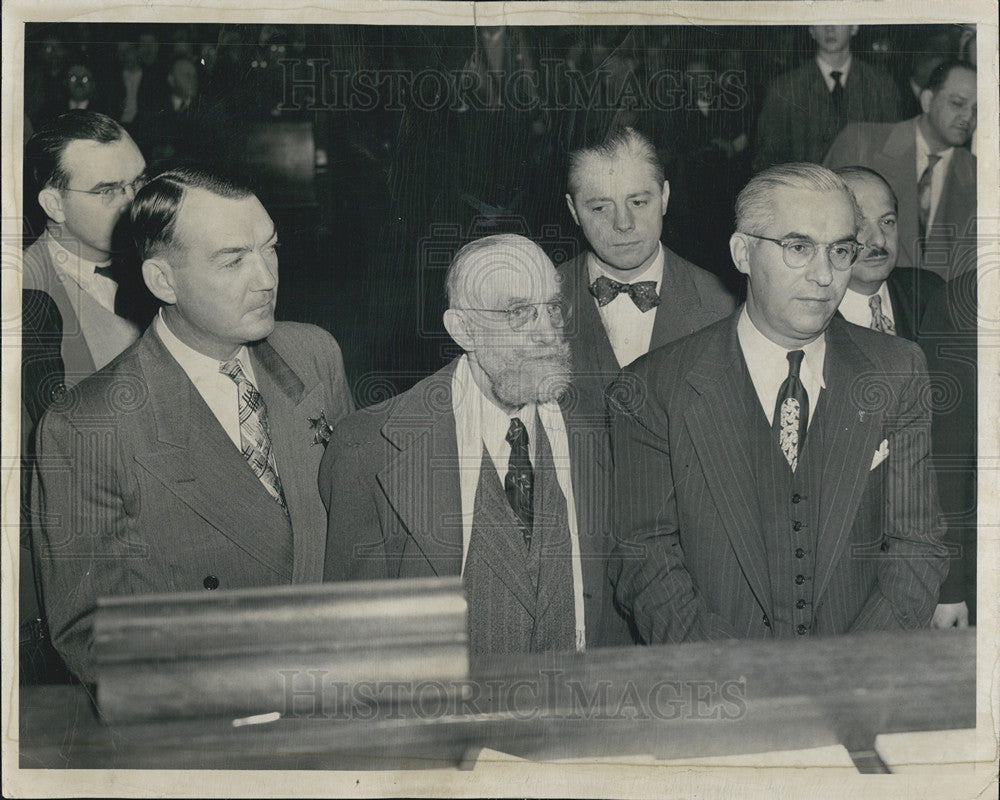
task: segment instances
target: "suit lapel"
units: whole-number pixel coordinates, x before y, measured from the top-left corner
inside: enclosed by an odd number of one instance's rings
[[[885,383],[873,363],[859,350],[850,337],[847,323],[835,318],[828,329],[824,374],[826,386],[822,403],[824,446],[819,531],[816,566],[817,574],[816,597],[818,601],[829,582],[834,565],[839,561],[855,519],[859,504],[867,483],[874,453],[879,448],[883,414],[880,409],[865,409],[858,398],[865,398]],[[865,377],[872,383],[865,389]]]
[[[918,212],[918,201],[916,193],[916,139],[915,122],[909,121],[893,126],[880,151],[874,154],[871,167],[883,176],[896,191],[898,206],[899,234],[899,264],[905,266],[917,266],[919,249]]]
[[[709,490],[743,572],[752,590],[765,611],[770,611],[768,565],[758,511],[759,507],[753,458],[749,446],[750,437],[744,434],[755,422],[755,416],[763,414],[755,392],[747,392],[745,370],[735,331],[741,310],[732,315],[730,326],[720,326],[715,337],[706,342],[701,359],[685,377],[699,396],[685,412],[685,423],[704,473]]]
[[[284,580],[291,580],[291,554],[286,533],[288,523],[279,505],[270,497],[180,366],[169,353],[150,326],[143,338],[138,353],[147,387],[156,430],[156,449],[135,455],[136,461],[161,481],[178,498],[240,548],[270,568]]]
[[[917,328],[914,312],[915,285],[907,284],[907,280],[915,280],[916,276],[912,270],[902,268],[893,270],[888,277],[886,282],[891,304],[896,335],[911,341],[915,341]]]
[[[698,324],[692,327],[692,319],[701,315],[701,301],[694,283],[683,262],[667,248],[663,247],[664,261],[660,292],[661,303],[656,309],[650,345],[651,350],[687,335],[702,326]],[[706,324],[713,320],[704,320]]]
[[[323,387],[318,383],[308,391],[302,381],[267,341],[263,341],[250,348],[256,382],[267,407],[268,422],[278,470],[286,500],[293,531],[293,581],[298,583],[315,582],[321,580],[325,546],[324,538],[314,535],[308,510],[317,491],[317,480],[322,448],[312,442],[315,434],[309,424],[309,418],[316,416],[323,406]]]
[[[435,575],[459,575],[462,563],[462,515],[458,455],[451,385],[455,363],[426,379],[400,398],[380,432],[396,451],[376,477],[388,502],[400,520],[405,535],[423,555]],[[388,555],[401,560],[402,551]]]

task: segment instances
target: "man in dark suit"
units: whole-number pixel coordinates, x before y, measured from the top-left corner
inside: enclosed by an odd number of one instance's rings
[[[900,95],[891,76],[882,69],[853,56],[850,49],[851,38],[857,33],[858,26],[841,26],[810,26],[809,33],[816,43],[816,57],[798,68],[779,76],[768,89],[758,122],[753,161],[754,172],[779,163],[805,161],[819,163],[837,135],[848,122],[896,122],[902,115]]]
[[[928,461],[930,416],[922,401],[928,385],[924,356],[915,344],[850,324],[835,316],[858,251],[856,205],[840,177],[812,163],[774,166],[752,178],[737,200],[737,232],[730,238],[734,263],[749,279],[747,304],[729,318],[647,355],[625,370],[609,391],[618,544],[608,566],[619,599],[647,643],[750,636],[780,638],[926,626],[932,616],[945,568],[934,476]]]
[[[630,127],[615,132],[596,147],[579,149],[570,155],[567,202],[571,213],[592,248],[560,267],[563,294],[573,309],[566,333],[571,345],[574,381],[604,388],[621,368],[646,352],[695,331],[727,315],[734,309],[734,300],[715,276],[689,263],[661,244],[660,237],[669,196],[669,185],[654,147],[646,138]]]
[[[465,354],[403,394],[350,416],[336,428],[320,469],[320,488],[329,513],[325,580],[339,580],[462,575],[468,599],[470,647],[472,655],[569,649],[632,643],[625,621],[615,612],[605,568],[610,538],[606,510],[607,448],[603,418],[581,418],[563,412],[558,401],[568,387],[569,351],[562,333],[565,318],[555,269],[540,247],[520,236],[496,235],[475,241],[458,251],[447,277],[449,305],[443,324]]]
[[[946,61],[934,69],[920,97],[923,114],[896,124],[853,124],[846,127],[833,143],[823,163],[832,168],[855,165],[866,166],[882,175],[891,186],[899,202],[899,265],[920,266],[935,272],[947,280],[976,267],[976,159],[966,147],[976,127],[976,67],[968,62]]]
[[[251,191],[206,172],[182,169],[161,175],[140,192],[130,213],[146,284],[164,306],[144,336],[111,364],[70,391],[65,400],[44,414],[37,433],[38,460],[32,490],[33,529],[53,643],[76,676],[87,682],[96,678],[92,654],[92,615],[97,597],[319,581],[324,553],[326,516],[315,483],[326,429],[352,409],[338,345],[326,332],[312,326],[273,321],[277,282],[276,227]]]

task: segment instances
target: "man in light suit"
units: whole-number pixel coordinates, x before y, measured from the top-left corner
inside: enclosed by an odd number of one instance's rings
[[[608,389],[614,467],[616,548],[608,567],[619,599],[648,643],[741,637],[780,638],[926,626],[932,617],[945,567],[934,477],[929,464],[930,414],[922,402],[929,384],[923,355],[915,344],[850,324],[835,316],[858,251],[856,205],[842,179],[814,164],[791,164],[768,169],[751,179],[737,199],[737,232],[730,238],[734,264],[748,276],[748,302],[731,317],[639,359]]]
[[[477,657],[495,653],[558,650],[632,643],[626,624],[615,611],[605,570],[609,539],[606,510],[607,448],[603,418],[581,418],[563,412],[558,401],[568,389],[569,352],[562,333],[565,318],[555,269],[540,247],[518,235],[497,235],[474,241],[456,254],[446,279],[450,307],[444,314],[445,328],[466,353],[405,393],[349,417],[336,428],[320,470],[320,489],[330,513],[325,578],[332,581],[462,575],[469,603],[470,652]]]
[[[977,189],[976,158],[966,147],[976,127],[976,68],[971,63],[951,60],[940,64],[932,73],[920,96],[923,113],[914,118],[894,124],[853,124],[846,127],[833,143],[823,163],[831,168],[858,165],[873,169],[885,178],[892,188],[899,202],[899,266],[928,268],[947,280],[976,267],[976,193]]]
[[[276,227],[251,191],[205,171],[179,170],[161,174],[140,192],[130,213],[146,284],[164,306],[143,337],[108,366],[74,388],[42,417],[37,434],[38,459],[32,497],[34,543],[41,569],[45,605],[54,644],[77,678],[94,681],[91,622],[96,599],[103,596],[248,587],[318,581],[322,574],[326,517],[315,483],[328,427],[353,409],[337,343],[316,327],[273,321],[278,277]]]
[[[852,55],[850,43],[859,26],[809,26],[809,34],[816,44],[815,57],[796,69],[778,76],[769,86],[758,121],[752,168],[757,171],[776,164],[790,162],[819,162],[843,127],[850,122],[888,123],[898,121],[903,115],[899,92],[891,76],[881,68]]]
[[[560,267],[563,293],[573,310],[566,332],[571,345],[574,382],[602,389],[614,379],[620,369],[644,353],[697,330],[729,314],[735,306],[734,300],[714,275],[682,259],[659,242],[669,197],[669,185],[654,147],[642,134],[629,127],[615,132],[596,147],[580,149],[571,154],[566,199],[571,214],[592,248]]]

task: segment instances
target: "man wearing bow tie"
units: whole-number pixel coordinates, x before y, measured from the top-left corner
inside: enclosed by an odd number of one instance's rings
[[[314,326],[274,321],[278,278],[277,233],[269,214],[250,190],[212,173],[190,169],[164,172],[139,191],[131,211],[132,228],[141,258],[144,282],[163,305],[144,335],[115,361],[75,387],[42,417],[37,433],[38,459],[32,489],[33,535],[53,642],[74,674],[87,683],[97,678],[92,653],[92,615],[98,597],[166,592],[205,591],[319,581],[324,557],[326,515],[315,483],[322,453],[317,428],[337,421],[352,409],[339,347],[328,333]]]
[[[842,178],[815,164],[787,164],[760,172],[737,198],[737,230],[729,240],[734,263],[749,278],[747,303],[728,318],[638,359],[608,389],[614,469],[616,549],[608,565],[619,603],[632,614],[640,635],[649,643],[730,638],[787,638],[928,626],[946,567],[935,481],[929,458],[930,419],[928,378],[923,354],[912,342],[848,323],[836,315],[858,253],[858,209]]]
[[[573,306],[573,318],[566,332],[572,348],[574,380],[608,385],[620,369],[646,352],[710,324],[734,310],[734,300],[715,276],[682,259],[659,242],[669,196],[669,184],[653,145],[635,129],[626,128],[613,133],[598,145],[575,151],[570,155],[567,202],[571,214],[592,248],[561,267],[564,294]]]

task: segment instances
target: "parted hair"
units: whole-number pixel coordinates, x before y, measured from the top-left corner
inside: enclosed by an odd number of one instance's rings
[[[43,126],[30,138],[25,147],[24,157],[25,165],[35,191],[51,186],[58,189],[66,189],[70,178],[62,162],[63,155],[67,147],[72,141],[81,140],[109,144],[116,142],[127,136],[125,129],[115,120],[101,113],[83,110],[72,110],[57,117]]]
[[[849,199],[854,215],[856,229],[860,227],[862,216],[853,194],[842,177],[830,170],[817,164],[802,162],[776,165],[755,174],[737,196],[736,205],[736,230],[743,233],[762,234],[773,221],[774,194],[781,188],[829,192],[841,192]]]
[[[621,127],[613,130],[598,143],[581,147],[570,152],[568,159],[568,170],[567,183],[570,196],[575,196],[579,186],[578,177],[588,157],[593,156],[608,159],[616,157],[622,151],[634,152],[649,165],[653,172],[654,179],[659,187],[665,182],[665,170],[654,145],[644,134],[631,127]]]
[[[132,232],[139,255],[142,260],[159,255],[173,245],[176,220],[185,195],[189,189],[202,189],[227,199],[241,199],[254,194],[250,188],[231,177],[199,168],[179,168],[162,173],[145,185],[138,193],[131,207],[130,215]]]

